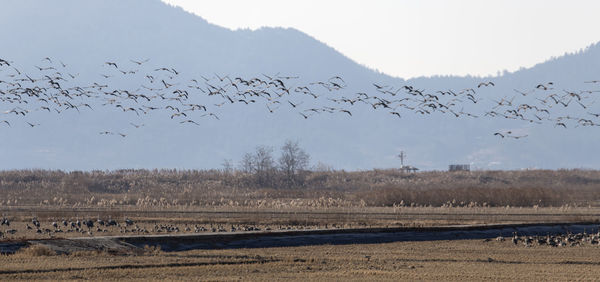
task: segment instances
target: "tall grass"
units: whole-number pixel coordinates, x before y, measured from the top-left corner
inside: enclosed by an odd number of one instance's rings
[[[408,174],[393,170],[301,172],[291,186],[284,174],[273,174],[269,185],[265,186],[254,175],[238,172],[227,173],[216,170],[132,170],[73,172],[38,170],[0,171],[0,206],[19,206],[28,205],[78,207],[103,207],[134,206],[142,208],[173,208],[225,206],[283,208],[290,207],[419,206],[561,206],[565,205],[584,206],[598,206],[600,201],[600,171],[590,170],[555,170],[444,172],[427,172]]]

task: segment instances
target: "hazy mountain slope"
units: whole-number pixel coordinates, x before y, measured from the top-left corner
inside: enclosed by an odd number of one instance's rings
[[[35,114],[30,117],[42,124],[34,129],[22,124],[0,130],[0,135],[5,145],[0,150],[0,156],[7,161],[0,163],[0,168],[105,169],[135,167],[217,168],[224,158],[239,160],[243,154],[260,144],[280,146],[286,138],[299,139],[315,161],[321,161],[339,168],[349,169],[398,166],[396,155],[402,149],[408,152],[410,163],[425,169],[443,169],[450,163],[471,163],[480,168],[563,167],[600,167],[600,161],[589,154],[600,140],[599,128],[573,128],[562,130],[550,125],[535,126],[497,119],[450,118],[444,115],[423,116],[407,113],[401,120],[381,111],[375,112],[367,105],[355,106],[352,119],[345,115],[321,115],[305,120],[296,112],[284,109],[270,115],[263,105],[246,106],[236,105],[220,111],[221,120],[205,119],[199,127],[181,126],[162,114],[143,119],[101,107],[81,114],[73,113],[50,115]],[[495,78],[451,77],[418,78],[406,81],[381,74],[357,64],[333,49],[295,29],[266,28],[255,31],[243,30],[233,31],[209,24],[205,20],[156,0],[109,1],[23,1],[3,0],[0,21],[0,58],[9,59],[31,73],[46,55],[63,61],[84,80],[90,83],[101,79],[99,74],[107,71],[104,61],[127,62],[131,59],[149,59],[153,66],[171,66],[188,76],[223,74],[252,76],[277,73],[301,76],[299,83],[326,79],[339,74],[349,83],[342,95],[350,95],[359,91],[373,91],[372,82],[400,86],[408,84],[430,91],[473,87],[483,80],[494,80],[498,87],[479,91],[490,99],[516,95],[513,89],[530,89],[542,81],[554,81],[564,86],[583,87],[581,83],[600,72],[600,48],[597,44],[579,53],[558,58],[528,69]],[[531,135],[523,140],[501,140],[491,134],[496,130],[517,127]],[[105,129],[128,131],[128,138],[102,137],[97,133]],[[145,127],[135,131],[128,122],[145,123]],[[469,109],[483,111],[485,105],[468,105]],[[142,81],[132,80],[127,85],[140,85]],[[2,104],[0,110],[7,110],[12,106]]]

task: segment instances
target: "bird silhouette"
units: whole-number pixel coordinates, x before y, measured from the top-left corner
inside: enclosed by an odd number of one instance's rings
[[[495,86],[495,84],[494,83],[490,81],[491,82],[482,82],[478,84],[477,88],[479,88],[483,86],[487,87],[488,86]]]
[[[117,70],[118,68],[118,67],[116,63],[112,62],[105,62],[105,64],[109,66],[114,66]]]
[[[146,59],[141,61],[129,60],[132,62],[138,65],[141,65],[149,61],[149,59]]]

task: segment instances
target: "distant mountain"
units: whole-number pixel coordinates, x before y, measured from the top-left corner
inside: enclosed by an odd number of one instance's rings
[[[284,109],[271,115],[263,105],[240,106],[219,110],[220,120],[205,118],[199,127],[183,126],[164,116],[154,116],[143,119],[100,107],[80,114],[73,112],[57,115],[37,113],[21,119],[11,127],[0,127],[2,142],[0,168],[108,169],[123,168],[217,168],[226,159],[238,160],[257,145],[281,146],[285,139],[297,139],[311,155],[313,164],[319,161],[340,169],[366,169],[400,166],[396,156],[402,149],[408,153],[408,163],[423,169],[445,169],[450,163],[470,163],[475,167],[484,169],[553,168],[600,168],[600,161],[594,153],[600,140],[600,127],[556,128],[552,123],[540,125],[494,118],[456,118],[446,115],[403,114],[402,118],[372,110],[366,105],[355,107],[352,118],[344,114],[318,115],[305,120],[295,111]],[[148,58],[153,66],[172,66],[185,75],[193,76],[221,74],[252,76],[280,74],[300,77],[298,83],[323,80],[339,74],[349,85],[340,95],[349,95],[361,91],[374,91],[372,83],[400,86],[409,85],[430,91],[475,87],[480,81],[495,81],[496,87],[479,90],[485,101],[466,105],[466,109],[482,112],[497,100],[521,95],[514,91],[532,89],[539,83],[551,81],[563,89],[580,90],[592,86],[582,82],[600,78],[600,45],[595,44],[577,53],[555,58],[530,68],[496,77],[424,77],[408,80],[391,77],[360,65],[330,47],[295,29],[271,28],[234,31],[210,24],[203,19],[157,0],[53,1],[7,0],[2,3],[0,58],[11,60],[29,73],[47,56],[63,62],[84,81],[91,83],[101,79],[99,74],[107,71],[104,61],[126,63],[133,69],[130,59],[140,60]],[[500,139],[492,133],[512,128],[529,136],[519,140]],[[128,137],[102,136],[97,133],[107,129],[126,132]],[[599,108],[598,101],[589,108],[572,114],[584,115]],[[10,110],[14,105],[0,102],[0,111]],[[30,119],[41,124],[33,128],[24,123]],[[125,86],[140,85],[142,81],[130,80]],[[129,122],[146,124],[137,130]]]

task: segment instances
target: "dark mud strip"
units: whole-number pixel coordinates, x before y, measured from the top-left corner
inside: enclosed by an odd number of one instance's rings
[[[260,260],[236,261],[199,262],[189,263],[179,263],[157,264],[146,264],[142,265],[132,264],[108,266],[90,267],[74,267],[62,268],[40,269],[11,270],[0,270],[0,275],[21,274],[39,273],[58,272],[80,271],[99,270],[108,270],[131,269],[165,268],[182,267],[200,266],[223,265],[259,264],[274,262],[278,262],[280,260],[274,260],[262,259]]]
[[[28,243],[24,242],[0,242],[0,255],[11,254],[15,253],[18,250],[28,245]]]
[[[118,238],[124,242],[138,247],[151,246],[160,246],[163,251],[180,251],[198,249],[225,249],[282,247],[320,245],[369,244],[387,243],[405,241],[423,241],[479,239],[495,238],[499,236],[510,237],[515,232],[519,235],[533,236],[537,235],[558,234],[588,232],[598,232],[599,224],[568,224],[558,225],[517,225],[507,226],[503,225],[426,228],[399,228],[320,230],[297,231],[291,232],[276,232],[215,234],[174,236],[142,236]]]

